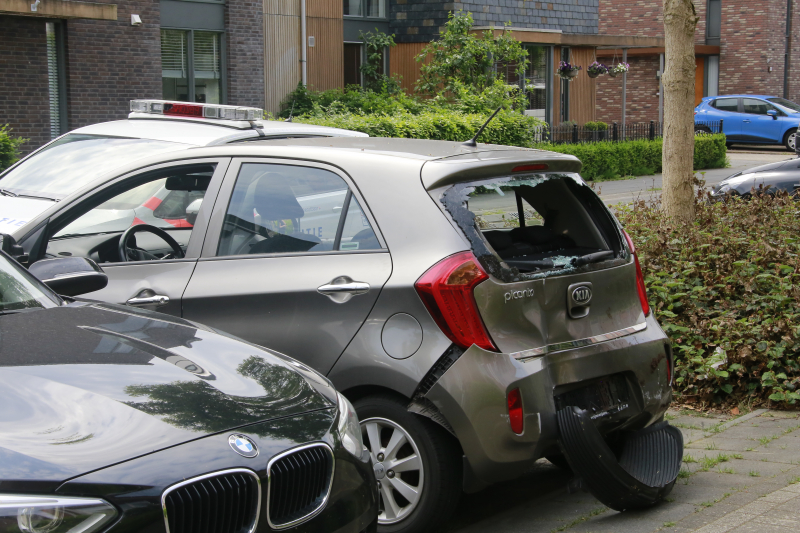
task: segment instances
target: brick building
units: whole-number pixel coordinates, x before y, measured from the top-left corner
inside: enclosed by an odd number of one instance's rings
[[[629,36],[623,31],[600,34],[599,0],[484,0],[433,1],[419,0],[316,0],[305,7],[305,1],[265,0],[265,19],[267,40],[266,65],[274,65],[266,79],[266,110],[277,113],[286,95],[301,82],[317,90],[324,90],[362,82],[359,68],[364,61],[365,51],[360,33],[374,30],[393,35],[397,45],[385,55],[384,72],[401,75],[405,89],[411,90],[419,74],[420,64],[415,59],[425,45],[438,37],[450,13],[472,12],[476,31],[491,30],[498,32],[509,22],[514,36],[528,50],[532,65],[522,80],[509,79],[533,87],[527,113],[552,122],[571,120],[582,122],[595,119],[596,83],[584,73],[570,83],[563,83],[553,74],[562,58],[586,67],[591,63],[598,47],[621,46],[663,46],[663,38],[647,36]],[[305,76],[300,66],[305,63]]]
[[[0,4],[0,71],[4,80],[0,87],[0,124],[10,124],[14,134],[31,139],[22,148],[26,153],[67,131],[92,123],[123,118],[128,114],[129,100],[137,98],[162,98],[262,106],[264,97],[263,26],[261,3],[250,0],[134,0],[116,3],[111,0],[80,1],[76,0],[3,0]]]
[[[773,95],[800,102],[800,9],[795,0],[694,0],[699,20],[695,36],[696,73],[695,94],[697,103],[705,96],[748,93]],[[631,69],[627,77],[626,116],[629,122],[659,120],[659,77],[664,48],[629,49],[628,59]],[[662,0],[600,0],[600,14],[599,33],[614,34],[622,24],[630,35],[663,36]],[[598,119],[608,122],[621,121],[621,78],[602,76],[597,82]],[[598,51],[599,60],[610,63],[621,58],[622,49]]]

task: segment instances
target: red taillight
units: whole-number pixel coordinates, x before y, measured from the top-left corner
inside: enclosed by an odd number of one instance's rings
[[[645,283],[639,260],[635,250],[635,247],[630,237],[627,232],[623,231],[625,237],[629,248],[634,257],[636,272],[636,282],[638,295],[643,312],[645,316],[649,315],[650,311],[649,303],[648,303]]]
[[[415,284],[415,288],[434,319],[442,330],[452,342],[465,349],[474,344],[486,350],[498,351],[487,331],[479,314],[473,292],[474,287],[489,277],[479,264],[471,252],[462,252],[449,257],[441,261],[428,270]]]
[[[203,106],[199,105],[183,104],[164,104],[163,113],[165,115],[176,116],[199,117],[203,117]]]
[[[514,389],[508,393],[507,402],[509,416],[509,420],[511,428],[516,434],[522,434],[524,427],[523,422],[524,416],[521,397],[519,389]]]

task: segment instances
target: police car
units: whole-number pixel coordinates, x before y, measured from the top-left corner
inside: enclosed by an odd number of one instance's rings
[[[41,147],[0,174],[0,233],[11,233],[56,202],[118,168],[138,160],[163,153],[200,147],[259,140],[313,137],[361,137],[366,135],[359,132],[290,122],[262,120],[264,110],[252,107],[188,103],[159,100],[133,100],[130,104],[130,113],[127,119],[96,124],[74,130]],[[97,219],[81,221],[82,228],[70,227],[64,231],[86,230],[86,223],[103,230],[113,230],[133,224],[144,223],[165,227],[180,227],[191,224],[192,202],[198,200],[188,190],[167,190],[162,183],[123,199],[116,198],[114,204],[97,211]]]

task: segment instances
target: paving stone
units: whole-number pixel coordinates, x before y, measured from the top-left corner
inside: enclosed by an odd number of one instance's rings
[[[702,438],[695,441],[686,446],[686,449],[696,450],[697,449],[706,449],[710,446],[714,446],[716,450],[720,451],[724,450],[738,452],[746,451],[749,447],[754,449],[760,446],[758,442],[750,439],[742,438],[731,438],[725,433],[710,437]]]

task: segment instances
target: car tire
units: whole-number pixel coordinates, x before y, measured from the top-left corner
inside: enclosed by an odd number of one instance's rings
[[[695,136],[700,135],[702,135],[711,134],[711,130],[707,127],[703,126],[695,126],[695,131],[694,129]]]
[[[361,422],[364,443],[369,449],[374,466],[377,460],[384,466],[382,474],[376,467],[376,476],[385,476],[379,480],[380,509],[378,533],[419,533],[436,530],[445,523],[457,506],[462,490],[463,461],[460,447],[456,439],[437,424],[421,416],[409,412],[406,407],[408,402],[390,395],[375,395],[355,400],[354,406]],[[410,470],[395,474],[390,466],[398,459],[406,459],[417,453],[420,460],[421,471]],[[403,486],[389,479],[395,479],[411,487],[421,487],[417,501],[412,503],[395,488]],[[389,504],[395,510],[387,512],[386,505],[387,491],[393,501]],[[390,449],[393,439],[406,441]],[[374,454],[373,446],[382,450]],[[376,438],[380,439],[380,444],[375,446]],[[387,451],[385,457],[381,451]]]
[[[797,129],[790,129],[785,135],[783,141],[784,146],[791,152],[795,152],[796,147],[797,133]]]

